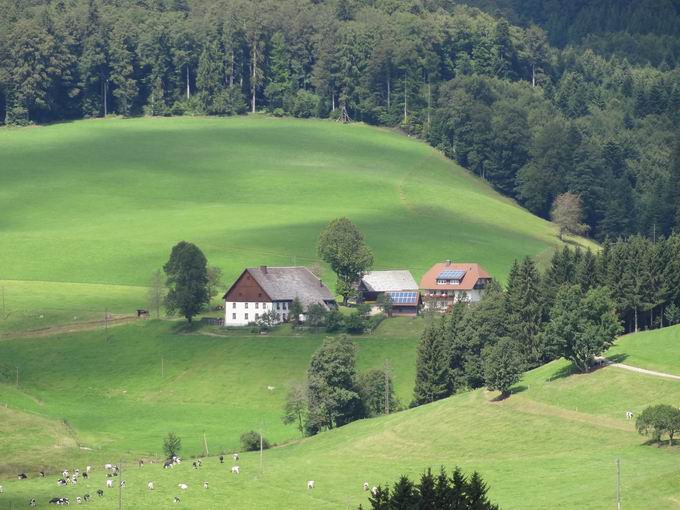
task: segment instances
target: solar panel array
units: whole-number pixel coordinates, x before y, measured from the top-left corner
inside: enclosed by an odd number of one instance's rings
[[[417,303],[418,299],[418,292],[387,292],[386,294],[389,296],[393,304],[412,304]]]
[[[464,276],[466,272],[465,270],[445,270],[438,275],[437,280],[461,280]]]

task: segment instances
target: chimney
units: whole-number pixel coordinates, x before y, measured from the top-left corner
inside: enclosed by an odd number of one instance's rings
[[[260,268],[261,271],[266,274],[267,272],[267,266],[265,265],[261,265]]]
[[[447,259],[446,262],[446,266],[450,266],[452,261],[449,259]]]

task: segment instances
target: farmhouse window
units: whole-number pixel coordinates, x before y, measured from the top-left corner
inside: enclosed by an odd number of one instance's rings
[[[255,308],[258,309],[259,308],[259,304],[257,301],[255,304]]]
[[[244,317],[246,321],[247,321],[249,317],[248,312],[247,314],[246,312]]]
[[[233,302],[232,304],[232,308],[235,309],[236,309],[236,302]]]
[[[259,318],[259,313],[256,313],[255,316],[255,320],[258,320]]]
[[[248,309],[248,304],[250,303],[246,302],[245,302],[244,306],[245,304],[245,309]]]
[[[235,320],[236,320],[236,313],[233,313],[232,315],[232,319]]]
[[[281,303],[277,302],[276,307],[277,310],[280,310],[280,304]]]

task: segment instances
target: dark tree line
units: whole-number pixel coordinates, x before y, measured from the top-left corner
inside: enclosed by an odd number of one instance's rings
[[[678,16],[667,3],[653,14],[631,2],[589,2],[497,0],[500,9],[520,25],[447,0],[262,0],[0,0],[0,116],[8,125],[107,115],[232,115],[254,110],[300,117],[330,117],[394,126],[421,137],[535,213],[547,218],[554,198],[568,191],[580,196],[590,234],[599,239],[632,235],[668,235],[680,226],[680,141],[673,134],[680,125],[680,75],[672,52],[660,62],[645,61],[582,46],[561,46],[590,37],[606,38],[609,30],[660,37],[675,38]]]
[[[438,475],[433,475],[430,469],[423,473],[418,482],[413,482],[406,476],[402,476],[393,486],[377,487],[369,499],[371,510],[400,510],[415,509],[442,510],[498,510],[498,505],[493,504],[487,497],[488,487],[479,473],[475,472],[467,478],[457,466],[449,476],[442,467]]]
[[[442,318],[433,320],[423,332],[418,351],[416,380],[413,403],[417,405],[441,399],[462,390],[487,386],[506,394],[523,371],[564,356],[580,371],[588,371],[598,355],[607,349],[618,334],[680,323],[680,234],[654,241],[638,236],[615,242],[606,242],[600,252],[565,249],[556,251],[546,272],[542,275],[529,257],[512,265],[505,290],[496,284],[489,287],[482,300],[474,305],[460,301]]]

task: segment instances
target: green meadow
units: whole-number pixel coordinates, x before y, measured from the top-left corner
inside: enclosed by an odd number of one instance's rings
[[[646,369],[680,375],[680,326],[675,326],[630,335],[626,336],[608,351],[608,356],[620,358],[623,363]]]
[[[245,267],[257,265],[317,264],[316,241],[323,226],[336,217],[347,216],[359,226],[375,256],[375,269],[406,268],[418,279],[436,260],[478,261],[502,281],[513,259],[531,255],[544,261],[558,244],[555,226],[528,213],[422,142],[390,131],[358,124],[342,125],[331,121],[278,119],[257,116],[244,118],[162,118],[89,120],[25,129],[0,129],[0,204],[0,291],[4,297],[0,311],[0,333],[37,329],[53,323],[72,323],[104,317],[104,313],[128,314],[145,305],[150,274],[164,264],[173,245],[180,240],[192,241],[204,250],[211,265],[220,266],[228,283]],[[333,283],[333,275],[326,269],[324,277]]]
[[[505,509],[605,509],[615,507],[617,458],[621,463],[622,504],[626,509],[680,509],[680,447],[650,446],[634,429],[634,422],[625,419],[626,409],[638,413],[653,402],[680,405],[680,383],[607,367],[585,374],[572,374],[566,361],[556,361],[526,374],[509,399],[496,401],[496,394],[482,389],[381,418],[363,420],[311,438],[297,439],[294,427],[282,425],[278,417],[287,385],[303,376],[309,357],[322,338],[311,334],[297,336],[284,329],[268,337],[231,332],[220,338],[209,328],[183,335],[172,323],[150,321],[114,329],[108,343],[100,334],[84,333],[57,338],[0,341],[0,359],[21,366],[26,379],[13,389],[11,375],[3,373],[0,394],[9,407],[0,407],[0,449],[3,453],[5,494],[0,495],[0,504],[23,507],[31,496],[42,502],[60,495],[72,498],[104,487],[103,463],[123,460],[124,508],[302,508],[356,508],[368,499],[361,487],[365,480],[374,485],[391,482],[404,473],[416,476],[428,467],[461,465],[466,471],[479,470],[491,486],[490,496]],[[357,337],[359,370],[381,366],[385,358],[390,358],[399,397],[407,403],[413,384],[416,337],[423,320],[397,319],[385,321],[372,337]],[[222,466],[214,455],[234,449],[242,430],[261,427],[278,446],[263,453],[241,454],[241,475],[230,474],[231,458]],[[135,459],[159,452],[162,437],[171,428],[184,438],[186,461],[172,470],[165,470],[157,463],[138,468]],[[75,487],[57,488],[58,469],[94,464],[94,476]],[[201,454],[204,431],[211,454],[200,470],[191,470],[190,457]],[[636,334],[621,338],[616,348],[621,353],[642,351]],[[95,508],[117,508],[117,491],[105,488],[105,496],[90,504]],[[29,481],[11,480],[12,469],[29,471]],[[47,465],[50,471],[46,479],[36,478],[38,467]],[[166,356],[165,377],[160,376],[159,354]],[[306,480],[316,481],[316,489],[307,491]],[[671,362],[679,373],[680,361],[676,355]],[[154,492],[146,490],[148,480],[156,483]],[[178,490],[179,482],[190,485],[186,492]],[[172,504],[173,496],[180,496],[181,504]],[[204,480],[211,485],[207,491],[201,487]]]

